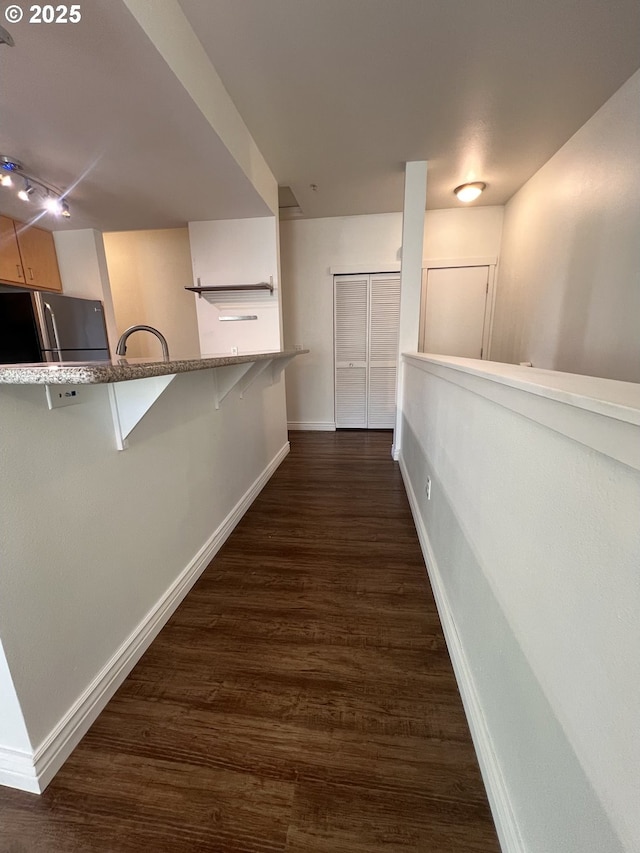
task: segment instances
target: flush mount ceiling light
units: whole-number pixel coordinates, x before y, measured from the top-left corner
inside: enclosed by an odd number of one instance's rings
[[[486,183],[482,182],[472,182],[463,184],[455,188],[454,193],[460,201],[467,203],[473,201],[479,197],[482,192],[486,189]]]
[[[21,187],[16,195],[22,200],[27,202],[38,201],[45,210],[57,216],[70,217],[69,206],[65,199],[64,193],[54,186],[33,175],[26,172],[21,162],[15,158],[0,154],[0,186],[7,188],[14,186],[16,175],[20,180]]]

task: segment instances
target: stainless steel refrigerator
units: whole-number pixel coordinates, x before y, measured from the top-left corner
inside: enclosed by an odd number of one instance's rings
[[[0,363],[7,364],[42,362],[87,361],[102,361],[110,358],[103,308],[101,301],[84,299],[49,293],[24,291],[12,293],[0,292]]]

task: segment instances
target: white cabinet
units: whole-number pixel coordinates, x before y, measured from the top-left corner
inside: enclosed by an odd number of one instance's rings
[[[374,275],[335,276],[334,281],[335,398],[335,420],[337,428],[393,428],[395,421],[395,408],[400,300],[400,278],[398,274],[378,274]]]

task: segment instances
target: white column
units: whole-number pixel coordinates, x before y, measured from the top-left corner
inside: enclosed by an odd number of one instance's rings
[[[54,239],[64,294],[69,296],[102,300],[104,307],[104,314],[111,353],[114,357],[118,336],[102,233],[93,229],[54,232]]]
[[[405,174],[401,269],[401,292],[396,407],[396,424],[392,451],[394,459],[398,459],[402,440],[402,405],[403,367],[399,356],[404,352],[416,351],[418,346],[425,210],[426,206],[427,172],[427,161],[412,161],[405,164]]]

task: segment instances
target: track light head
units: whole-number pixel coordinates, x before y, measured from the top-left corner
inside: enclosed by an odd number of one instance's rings
[[[29,181],[25,181],[25,187],[18,192],[18,198],[26,202],[29,202],[34,191],[34,187],[30,185]]]
[[[43,207],[49,212],[55,215],[61,215],[63,210],[62,205],[60,198],[50,195],[48,192],[43,202]]]

